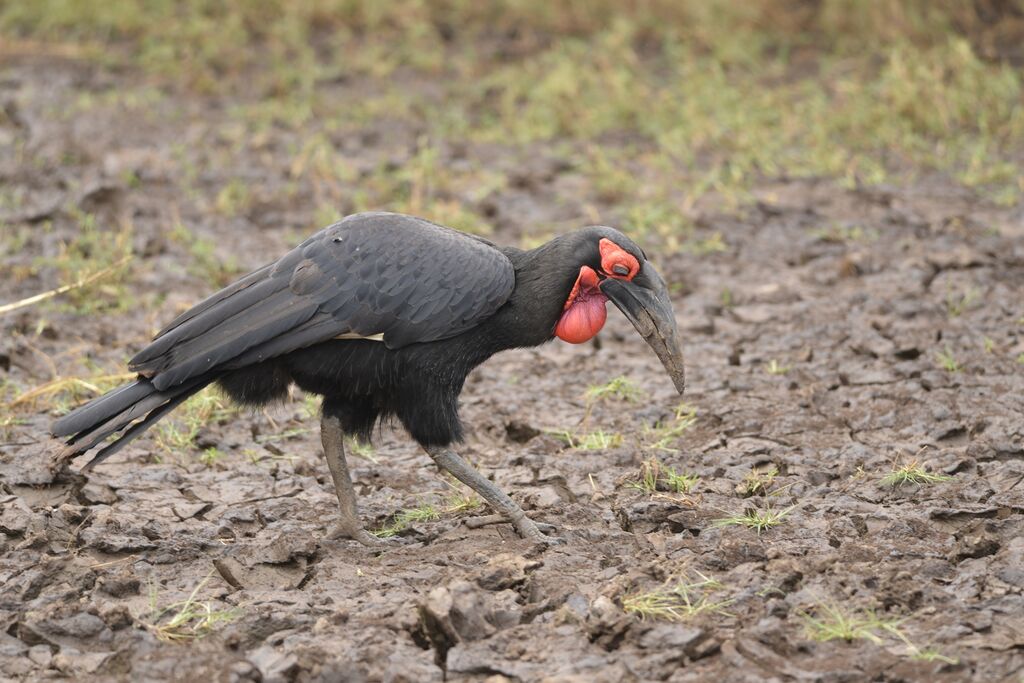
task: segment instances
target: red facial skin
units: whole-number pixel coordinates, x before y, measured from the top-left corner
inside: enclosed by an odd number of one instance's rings
[[[586,342],[595,336],[604,325],[607,315],[606,309],[607,297],[600,291],[599,286],[602,276],[626,280],[632,280],[639,270],[639,264],[636,258],[608,239],[602,238],[599,243],[599,249],[602,257],[601,268],[601,276],[588,266],[582,266],[575,284],[565,304],[562,315],[555,329],[556,336],[567,342],[575,344]],[[616,273],[616,269],[629,271],[625,273]]]
[[[637,259],[613,242],[603,237],[599,243],[599,248],[602,259],[602,270],[606,276],[626,280],[632,280],[640,269]],[[615,266],[623,266],[628,270],[628,274],[619,274],[615,272]]]
[[[596,272],[588,266],[582,266],[577,280],[566,302],[563,313],[555,329],[556,336],[569,343],[578,344],[589,340],[603,327],[607,314],[605,305],[608,299],[598,287],[600,280]]]

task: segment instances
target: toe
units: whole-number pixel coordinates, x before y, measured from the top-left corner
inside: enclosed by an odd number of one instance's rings
[[[360,527],[354,529],[348,526],[341,524],[337,524],[325,535],[329,540],[348,539],[354,540],[365,546],[373,548],[378,548],[388,546],[388,542],[368,532],[364,529]]]
[[[564,545],[567,541],[565,539],[557,536],[551,536],[541,533],[536,536],[531,538],[534,542],[548,546]]]

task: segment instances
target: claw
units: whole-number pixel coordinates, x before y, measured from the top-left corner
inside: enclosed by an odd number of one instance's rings
[[[535,522],[526,517],[524,517],[515,524],[516,529],[522,537],[531,541],[549,546],[565,544],[565,539],[555,536],[550,536],[546,534],[541,530],[541,526],[546,527],[550,530],[554,530],[554,526],[547,524]]]
[[[539,530],[546,534],[551,534],[557,531],[557,527],[551,524],[540,522],[535,522],[535,523]]]
[[[554,546],[563,545],[567,543],[566,539],[556,536],[550,536],[539,532],[535,537],[530,537],[530,539],[536,543],[545,545],[546,546]]]

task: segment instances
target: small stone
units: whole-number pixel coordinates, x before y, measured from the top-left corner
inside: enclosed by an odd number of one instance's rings
[[[90,481],[81,489],[80,498],[85,502],[92,505],[98,504],[109,505],[116,503],[119,499],[115,491],[109,486],[105,484]]]
[[[521,556],[509,553],[501,553],[490,560],[476,579],[477,585],[487,590],[496,591],[514,587],[524,584],[529,573],[540,567],[543,563],[539,561],[525,558]]]
[[[122,597],[139,594],[140,588],[140,580],[131,574],[124,573],[113,575],[105,575],[99,578],[98,582],[98,589],[110,596],[115,597]]]
[[[81,612],[69,617],[49,622],[48,630],[57,634],[86,639],[93,637],[100,633],[106,626],[102,619],[96,615],[85,612]]]
[[[261,674],[264,683],[282,683],[293,679],[293,675],[298,669],[298,659],[296,654],[279,652],[272,646],[263,646],[248,654],[248,660]]]
[[[966,559],[987,557],[996,553],[1000,547],[1000,541],[990,532],[982,531],[982,532],[970,534],[961,538],[950,557],[953,562],[960,562]]]
[[[64,647],[53,657],[53,666],[59,670],[64,672],[94,674],[113,653],[107,652],[83,652],[74,648]]]
[[[540,435],[541,431],[537,429],[525,422],[518,420],[512,420],[505,426],[507,438],[514,443],[525,443]]]
[[[455,631],[461,639],[469,641],[485,638],[493,634],[496,630],[487,620],[489,610],[481,594],[470,584],[464,581],[457,581],[450,584],[452,599],[452,608],[449,613],[450,620]]]
[[[765,323],[776,317],[777,311],[777,307],[773,306],[757,304],[734,306],[730,311],[735,318],[741,322],[751,324],[758,324]]]
[[[258,562],[273,564],[282,564],[291,562],[297,557],[310,557],[315,554],[317,547],[317,541],[308,530],[300,529],[290,524],[283,524],[275,528],[269,527],[259,532],[253,544],[252,551],[252,558]]]
[[[565,504],[555,487],[549,485],[540,487],[531,492],[530,498],[533,508],[540,509],[556,508]]]
[[[682,650],[688,653],[692,650],[703,640],[708,637],[708,633],[703,629],[675,624],[657,624],[641,636],[639,644],[642,648],[654,651],[665,650]]]
[[[208,503],[178,503],[173,506],[173,510],[175,514],[179,519],[184,520],[190,519],[195,516],[213,507]]]
[[[29,648],[28,654],[29,659],[43,669],[49,668],[53,658],[53,654],[49,645],[41,644]]]

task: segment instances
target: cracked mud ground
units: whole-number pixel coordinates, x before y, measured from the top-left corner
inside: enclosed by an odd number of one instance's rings
[[[496,356],[472,375],[463,397],[467,455],[539,520],[556,525],[567,544],[542,551],[515,537],[508,525],[469,530],[454,513],[412,523],[384,553],[324,537],[336,507],[310,410],[300,397],[267,412],[214,417],[185,448],[161,447],[156,430],[86,477],[50,473],[47,400],[20,406],[0,445],[0,678],[28,680],[501,681],[1017,680],[1024,669],[1024,313],[1024,214],[994,207],[941,180],[922,176],[914,185],[855,190],[806,181],[762,184],[756,202],[739,212],[696,206],[697,236],[719,235],[725,251],[663,249],[653,258],[672,286],[688,362],[687,404],[697,421],[677,430],[679,401],[656,359],[615,311],[597,346],[553,345]],[[28,308],[0,319],[0,378],[26,390],[61,377],[114,373],[171,315],[213,290],[194,270],[195,254],[168,233],[180,220],[244,270],[260,265],[318,226],[308,189],[255,196],[245,211],[217,218],[204,189],[238,179],[268,189],[289,184],[290,134],[237,151],[225,110],[200,99],[121,105],[101,98],[115,84],[73,62],[55,59],[6,66],[0,92],[6,109],[0,144],[31,150],[33,164],[4,154],[0,175],[17,200],[3,207],[2,230],[23,241],[4,257],[0,301],[14,301],[54,286],[40,277],[7,277],[59,252],[86,212],[108,226],[132,224],[131,309],[72,313],[55,304]],[[442,165],[467,158],[518,179],[484,198],[497,242],[512,243],[590,221],[574,167],[545,146],[520,149],[442,149]],[[373,529],[387,525],[393,513],[431,502],[442,508],[452,491],[404,434],[385,428],[370,459],[352,458],[363,515]],[[723,603],[678,623],[623,611],[629,598],[702,576],[720,582],[711,599]],[[342,142],[357,166],[407,160],[417,149],[415,127],[381,122]],[[155,610],[194,594],[197,605],[225,618],[201,638],[168,643]],[[816,641],[807,625],[832,607],[899,626],[852,640]],[[649,457],[700,479],[688,494],[643,491],[629,484]],[[760,531],[715,522],[751,510],[788,511],[779,524]],[[628,377],[640,395],[588,400],[585,391],[616,376]],[[882,477],[915,460],[941,481],[891,486]],[[559,434],[604,433],[607,448],[571,447]],[[743,497],[750,472],[778,471],[764,489]],[[179,175],[183,155],[194,175],[188,188]],[[334,85],[339,104],[358,83]]]

